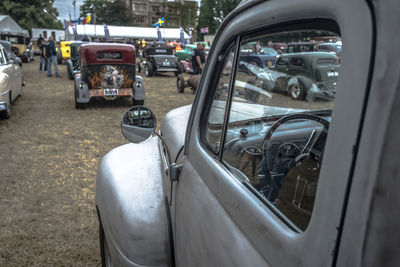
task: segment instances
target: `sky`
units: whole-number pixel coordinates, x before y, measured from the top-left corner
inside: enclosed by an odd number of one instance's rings
[[[53,5],[53,7],[57,8],[59,13],[59,15],[58,19],[62,22],[64,22],[64,20],[69,20],[69,15],[70,13],[73,20],[74,18],[74,7],[72,4],[73,0],[56,0]],[[83,4],[84,0],[76,0],[76,10],[75,8],[76,14],[76,18],[78,18],[80,13],[80,11],[79,7]]]

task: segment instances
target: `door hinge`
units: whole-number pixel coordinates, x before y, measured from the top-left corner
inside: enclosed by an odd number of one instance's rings
[[[183,166],[182,164],[181,164],[174,163],[169,166],[170,180],[171,181],[178,181],[179,179],[180,174],[182,170]]]

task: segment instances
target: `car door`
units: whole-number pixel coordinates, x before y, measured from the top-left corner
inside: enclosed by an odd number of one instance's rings
[[[372,20],[367,4],[361,1],[336,1],[322,0],[317,2],[309,0],[296,1],[282,0],[278,1],[254,1],[246,3],[230,14],[220,27],[208,59],[193,106],[187,130],[182,173],[174,189],[172,207],[174,214],[172,221],[176,266],[331,266],[335,256],[335,245],[343,207],[345,203],[346,188],[351,172],[354,148],[360,123],[365,92],[367,88],[372,39]],[[271,39],[278,43],[291,41],[295,38],[305,42],[309,38],[329,38],[328,32],[335,41],[343,41],[343,59],[338,82],[335,100],[312,103],[292,100],[285,95],[264,90],[263,83],[271,81],[267,79],[261,81],[247,78],[248,73],[241,73],[238,67],[241,47],[249,42],[260,41],[266,43]],[[265,143],[277,144],[286,138],[285,144],[303,150],[315,150],[319,151],[319,161],[308,166],[308,171],[318,170],[315,181],[304,183],[304,169],[295,167],[299,173],[297,180],[303,183],[292,182],[303,187],[302,194],[293,195],[289,210],[279,206],[281,193],[288,183],[288,174],[280,181],[278,193],[273,197],[267,194],[266,184],[260,186],[260,180],[265,180],[268,172],[273,179],[278,172],[265,166],[267,149]],[[287,123],[275,121],[305,110],[327,125],[317,126],[315,121],[308,121],[302,117]],[[275,153],[275,163],[280,154],[291,155],[284,145],[281,153]],[[360,42],[368,45],[361,51],[358,46]],[[304,203],[303,196],[311,198],[310,202]],[[322,111],[327,105],[332,112]],[[266,69],[266,77],[274,76]],[[296,161],[302,166],[307,166],[305,162]],[[318,32],[324,32],[324,36],[318,36]],[[266,98],[265,102],[260,103],[261,98]]]

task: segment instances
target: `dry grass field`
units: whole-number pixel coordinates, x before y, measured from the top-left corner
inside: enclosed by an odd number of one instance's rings
[[[127,143],[120,131],[120,120],[125,111],[131,104],[127,101],[118,101],[114,102],[96,101],[83,111],[74,109],[73,82],[68,80],[65,65],[58,66],[62,78],[49,77],[38,71],[38,58],[33,62],[23,65],[24,77],[26,84],[23,95],[13,105],[13,116],[8,120],[0,120],[0,237],[0,266],[100,266],[100,257],[98,235],[98,224],[95,206],[95,185],[97,169],[101,159],[112,148]],[[193,101],[194,94],[189,90],[183,94],[178,94],[176,90],[176,77],[172,73],[144,79],[147,98],[144,104],[155,113],[159,123],[166,112],[174,108],[189,104]]]

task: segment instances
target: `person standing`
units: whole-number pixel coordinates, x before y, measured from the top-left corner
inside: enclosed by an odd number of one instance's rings
[[[204,66],[205,60],[205,55],[202,44],[199,42],[197,45],[196,50],[195,48],[192,54],[192,62],[193,74],[201,74]]]
[[[46,45],[46,56],[48,57],[47,60],[48,64],[47,65],[47,77],[50,77],[51,75],[51,65],[53,62],[55,70],[55,75],[56,77],[60,77],[59,72],[58,74],[57,55],[54,39],[50,35],[48,43]]]
[[[47,59],[45,57],[45,46],[46,42],[45,39],[42,38],[41,35],[40,35],[37,46],[38,46],[40,53],[40,60],[39,71],[42,72],[43,61],[44,63],[45,61],[44,67],[44,71],[48,70],[47,69]]]

